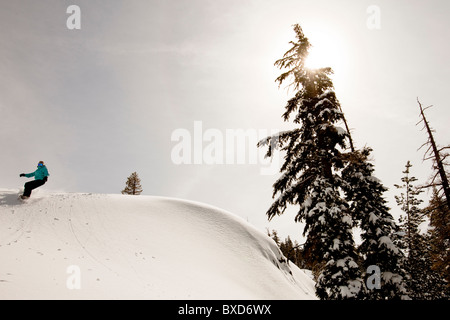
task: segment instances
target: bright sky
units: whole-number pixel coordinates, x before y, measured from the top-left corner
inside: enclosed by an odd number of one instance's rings
[[[222,139],[224,158],[227,153],[226,132],[241,129],[258,135],[293,128],[293,124],[283,123],[281,116],[292,92],[274,82],[280,71],[272,65],[290,48],[289,41],[294,40],[293,24],[299,23],[313,46],[311,63],[333,67],[336,92],[353,132],[357,147],[372,146],[377,175],[390,190],[386,195],[396,216],[399,211],[394,202],[394,183],[399,183],[407,160],[413,162],[412,173],[423,183],[430,174],[431,163],[422,161],[423,151],[416,151],[426,139],[426,133],[420,131],[416,97],[425,105],[435,105],[428,112],[429,119],[436,132],[436,140],[443,145],[449,144],[449,112],[447,86],[450,73],[450,21],[447,17],[450,7],[449,1],[382,1],[222,0],[98,1],[23,0],[0,2],[0,141],[1,159],[0,188],[20,188],[25,181],[19,174],[33,171],[40,160],[45,161],[51,174],[49,182],[44,188],[55,191],[109,193],[120,193],[132,171],[138,171],[145,194],[185,198],[214,205],[239,215],[261,229],[276,228],[282,236],[300,237],[301,228],[289,213],[268,224],[265,213],[272,202],[272,186],[278,175],[261,175],[262,163],[226,164],[175,164],[172,155],[178,140],[172,141],[174,132],[189,132],[192,144],[202,142],[201,153],[214,141]],[[68,30],[66,22],[71,17],[66,11],[70,4],[81,8],[81,29]]]

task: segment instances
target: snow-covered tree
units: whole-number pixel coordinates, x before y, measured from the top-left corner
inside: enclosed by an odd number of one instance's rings
[[[432,249],[431,235],[427,233],[428,234],[420,234],[417,236],[420,240],[416,242],[421,245],[416,247],[410,252],[407,262],[407,269],[410,275],[410,277],[407,282],[409,292],[412,299],[421,300],[429,300],[444,299],[448,300],[450,297],[450,291],[444,278],[439,272],[439,271],[433,268]]]
[[[407,258],[405,266],[409,276],[407,283],[407,287],[411,298],[423,300],[426,299],[441,299],[448,298],[448,293],[445,292],[445,282],[440,273],[433,269],[431,238],[429,234],[423,234],[419,227],[424,221],[424,210],[418,207],[423,201],[417,197],[424,191],[412,184],[418,179],[410,175],[411,164],[408,160],[402,179],[403,185],[396,185],[397,188],[405,189],[400,196],[396,196],[397,203],[405,213],[401,218],[401,229],[404,235],[401,239],[400,243],[402,243],[404,248],[407,253]]]
[[[317,177],[310,188],[307,196],[300,209],[304,211],[298,214],[303,217],[306,223],[305,231],[313,235],[313,244],[316,245],[315,254],[324,259],[325,265],[322,271],[317,278],[316,291],[319,298],[324,299],[340,299],[361,298],[364,288],[359,267],[357,263],[358,259],[354,248],[355,246],[352,233],[353,222],[346,201],[340,196],[338,188],[327,179],[321,177]]]
[[[364,149],[350,153],[347,166],[343,171],[343,178],[346,182],[343,186],[349,203],[352,216],[359,224],[362,242],[358,249],[362,259],[362,270],[368,271],[370,266],[377,266],[381,273],[381,282],[379,288],[366,291],[365,298],[373,300],[396,299],[407,298],[405,283],[406,273],[404,269],[405,258],[403,253],[394,243],[392,236],[398,231],[398,227],[390,213],[382,194],[388,189],[373,175],[374,167],[368,160],[372,149],[364,147]],[[365,275],[366,281],[371,274]]]
[[[401,192],[400,196],[395,196],[396,202],[406,214],[400,217],[401,229],[405,235],[402,238],[403,247],[406,249],[407,256],[409,257],[412,251],[420,245],[421,236],[419,237],[420,230],[419,229],[419,225],[424,222],[423,218],[424,214],[418,206],[424,201],[417,197],[424,191],[419,188],[414,186],[414,182],[418,179],[410,175],[410,169],[413,165],[408,160],[405,168],[404,175],[401,180],[404,184],[400,185],[394,185],[399,189],[404,189],[404,192]]]
[[[286,122],[293,116],[293,121],[298,127],[260,141],[259,146],[268,146],[267,156],[271,156],[274,148],[279,148],[286,153],[285,160],[280,170],[282,175],[274,184],[273,197],[277,197],[267,213],[269,219],[284,213],[288,205],[299,205],[299,210],[295,220],[299,222],[305,222],[304,234],[307,238],[304,249],[325,264],[316,282],[316,293],[320,299],[336,299],[359,298],[363,291],[363,283],[358,265],[352,233],[353,222],[347,202],[341,195],[340,188],[343,182],[338,173],[344,167],[342,152],[346,145],[347,131],[338,126],[344,119],[330,78],[332,68],[307,69],[304,65],[311,45],[299,25],[294,25],[296,40],[289,43],[293,46],[274,64],[284,71],[276,80],[280,86],[286,81],[292,80],[291,85],[295,91],[294,95],[287,103],[283,117]]]
[[[133,172],[127,179],[126,186],[124,190],[122,190],[122,194],[135,195],[139,195],[141,194],[143,190],[141,184],[140,179],[137,173]]]

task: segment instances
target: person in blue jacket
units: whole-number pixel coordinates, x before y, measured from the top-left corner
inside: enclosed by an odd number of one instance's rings
[[[40,161],[37,166],[37,170],[31,173],[26,174],[24,173],[20,174],[20,177],[25,177],[29,178],[34,176],[35,180],[25,183],[24,188],[24,192],[22,196],[20,197],[23,199],[27,199],[30,197],[32,190],[33,190],[43,185],[47,182],[49,174],[47,169],[43,161]]]

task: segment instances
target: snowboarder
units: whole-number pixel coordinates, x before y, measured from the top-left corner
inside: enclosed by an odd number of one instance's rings
[[[49,174],[47,169],[43,161],[40,161],[37,166],[37,170],[31,173],[26,174],[24,173],[20,174],[20,177],[25,177],[29,178],[34,176],[35,180],[26,183],[25,182],[23,195],[19,197],[24,200],[29,198],[33,189],[37,188],[43,185],[47,182]]]

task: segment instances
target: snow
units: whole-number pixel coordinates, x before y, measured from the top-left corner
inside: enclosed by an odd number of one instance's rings
[[[395,284],[400,284],[402,280],[402,278],[400,275],[391,273],[392,272],[383,272],[381,278],[387,283],[389,282]]]
[[[312,198],[309,196],[307,196],[307,197],[303,203],[303,207],[306,209],[310,207],[311,207],[312,203]]]
[[[0,299],[316,299],[314,282],[309,275],[291,263],[282,262],[284,258],[272,239],[242,219],[226,211],[201,203],[161,197],[68,193],[54,193],[38,190],[33,192],[32,198],[24,202],[17,199],[17,190],[0,189]]]
[[[343,214],[341,221],[345,224],[347,224],[347,226],[351,227],[353,223],[352,219],[350,215],[345,214],[344,216]]]
[[[382,184],[380,179],[377,178],[373,176],[369,176],[365,178],[371,182],[375,183]]]
[[[377,215],[372,212],[370,212],[369,215],[369,222],[372,222],[370,223],[375,224],[378,219]]]
[[[383,244],[386,248],[392,251],[396,254],[398,253],[398,249],[395,245],[390,238],[391,237],[385,236],[383,236],[379,238],[379,241],[381,247]]]
[[[336,131],[338,135],[342,136],[347,134],[347,130],[341,127],[337,126],[335,126]]]
[[[319,99],[322,99],[326,97],[331,94],[332,95],[334,95],[334,91],[331,89],[326,89],[319,97]]]
[[[335,250],[339,250],[339,249],[341,242],[339,239],[333,239],[333,245],[332,249]],[[339,267],[339,260],[337,264]]]
[[[356,297],[361,290],[361,282],[357,280],[352,280],[348,282],[348,286],[342,286],[340,287],[341,291],[341,294],[343,298],[351,298]]]

